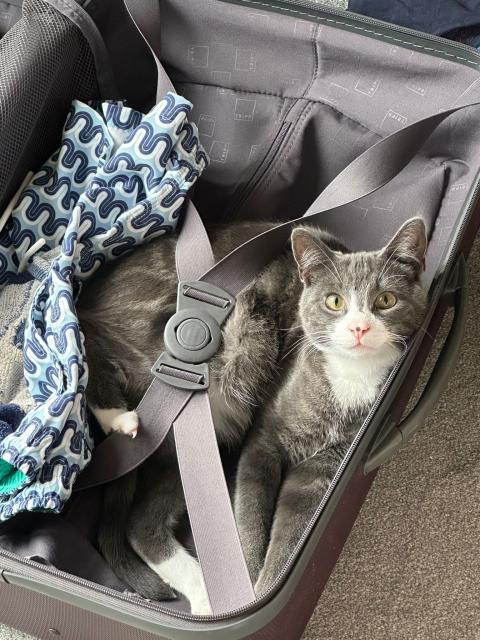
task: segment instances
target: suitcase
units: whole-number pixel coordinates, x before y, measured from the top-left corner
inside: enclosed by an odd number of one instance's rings
[[[203,619],[190,615],[183,602],[173,606],[132,598],[106,579],[102,585],[82,577],[86,555],[101,565],[93,546],[102,490],[94,480],[101,448],[80,478],[74,495],[63,515],[21,514],[0,527],[0,621],[41,638],[146,638],[299,639],[334,566],[378,468],[414,433],[440,396],[459,350],[464,329],[466,296],[465,260],[480,222],[477,208],[480,158],[477,145],[480,93],[480,55],[468,47],[344,12],[324,8],[309,0],[270,1],[244,0],[171,0],[126,2],[146,42],[142,40],[123,4],[108,1],[24,0],[23,15],[0,40],[0,205],[5,207],[28,170],[39,165],[55,147],[71,100],[124,99],[137,108],[148,109],[155,99],[158,69],[160,96],[164,71],[153,63],[152,51],[166,68],[178,92],[194,103],[193,117],[211,162],[195,189],[194,200],[205,222],[255,218],[288,221],[300,218],[313,202],[329,203],[321,214],[322,225],[341,236],[354,249],[372,249],[415,213],[429,222],[430,238],[426,277],[430,287],[430,303],[424,330],[415,337],[363,425],[298,548],[271,592],[257,600]],[[424,392],[411,413],[401,418],[447,308],[455,309],[451,329]],[[365,156],[373,162],[375,186],[365,172]],[[330,185],[342,185],[340,196]]]

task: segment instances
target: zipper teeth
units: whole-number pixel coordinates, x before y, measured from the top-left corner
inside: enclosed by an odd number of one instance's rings
[[[401,34],[406,34],[423,39],[452,47],[468,53],[480,61],[480,54],[475,48],[460,42],[444,38],[431,34],[422,32],[408,27],[404,27],[391,23],[360,14],[317,4],[314,0],[279,0],[278,4],[278,8],[283,8],[279,5],[292,5],[306,8],[318,14],[327,13],[343,19],[350,19],[379,28],[387,28]],[[262,0],[266,6],[268,4],[274,7],[274,2],[266,0]],[[222,0],[228,3],[231,0]]]
[[[18,564],[32,567],[59,579],[62,584],[66,581],[75,585],[88,588],[88,589],[134,605],[140,605],[158,612],[167,614],[172,617],[184,617],[174,610],[163,607],[140,597],[136,601],[133,597],[120,592],[62,571],[50,566],[46,566],[42,564],[6,551],[0,551],[0,556],[11,560]],[[185,614],[185,619],[193,619],[193,617]],[[9,569],[2,570],[8,574]]]
[[[85,587],[100,594],[174,618],[194,622],[212,622],[226,620],[247,612],[251,612],[268,601],[289,571],[298,551],[306,541],[315,525],[319,515],[332,494],[352,455],[388,390],[389,384],[403,363],[408,352],[407,348],[390,375],[386,384],[377,398],[367,418],[355,437],[330,486],[283,569],[269,588],[261,597],[249,604],[227,613],[208,616],[199,616],[177,611],[140,598],[136,601],[131,597],[120,592],[41,564],[5,551],[0,551],[0,557],[10,558],[13,562],[33,567],[58,578],[62,584],[66,581],[72,584]],[[471,218],[474,205],[480,194],[480,173],[476,179],[476,184],[471,194],[464,214],[445,264],[445,270],[447,273],[454,260],[463,230]],[[367,17],[351,13],[356,21],[378,27],[386,27],[394,31],[437,42],[445,46],[445,40],[439,37],[375,20]],[[283,0],[283,4],[302,6],[318,13],[328,13],[345,19],[346,12],[327,7],[318,8],[306,0]],[[449,46],[465,51],[480,61],[480,55],[474,48],[451,40]],[[221,0],[227,3],[231,0]]]

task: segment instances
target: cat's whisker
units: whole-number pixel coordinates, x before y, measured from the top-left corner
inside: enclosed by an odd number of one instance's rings
[[[387,269],[391,267],[389,267],[390,263],[392,266],[398,262],[398,258],[397,256],[399,252],[399,248],[397,246],[392,252],[389,256],[380,273],[378,277],[379,281],[386,272],[387,274]],[[395,260],[391,264],[392,259]]]
[[[396,343],[402,345],[404,349],[407,349],[408,345],[407,339],[405,337],[395,333],[391,332],[388,333],[391,342]]]
[[[343,283],[342,278],[341,278],[337,267],[331,257],[324,251],[322,247],[319,247],[322,253],[332,265],[336,273],[336,275],[341,285],[343,285]],[[324,262],[323,264],[325,266],[326,266]]]
[[[290,355],[295,349],[300,348],[300,346],[304,346],[301,344],[305,342],[305,337],[302,337],[302,338],[296,341],[290,348],[282,357],[281,359],[282,361]]]
[[[301,325],[296,325],[289,328],[279,328],[279,331],[290,332],[296,330],[303,330],[303,326],[300,324]]]
[[[294,340],[293,345],[297,345],[299,343],[308,339],[307,336],[303,335],[300,336]]]

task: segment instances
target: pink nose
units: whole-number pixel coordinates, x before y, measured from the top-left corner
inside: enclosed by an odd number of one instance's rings
[[[361,339],[370,328],[369,324],[363,323],[358,323],[356,324],[351,325],[347,328],[352,332],[354,336],[357,341],[360,341]]]

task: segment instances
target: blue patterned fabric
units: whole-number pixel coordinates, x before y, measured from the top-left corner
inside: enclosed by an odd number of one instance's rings
[[[35,175],[17,202],[10,221],[0,236],[0,287],[19,281],[18,266],[28,250],[40,239],[46,240],[42,252],[60,245],[61,250],[38,289],[25,324],[23,349],[25,378],[36,405],[10,434],[4,424],[6,435],[0,443],[0,461],[3,472],[0,476],[0,522],[24,510],[45,510],[59,512],[71,493],[74,480],[91,459],[93,442],[86,421],[85,388],[89,379],[82,334],[75,310],[75,299],[82,282],[108,261],[121,256],[148,240],[174,230],[187,192],[206,166],[207,158],[198,140],[197,129],[186,120],[192,104],[171,92],[146,116],[119,103],[105,103],[94,108],[75,101],[66,121],[60,148]]]

